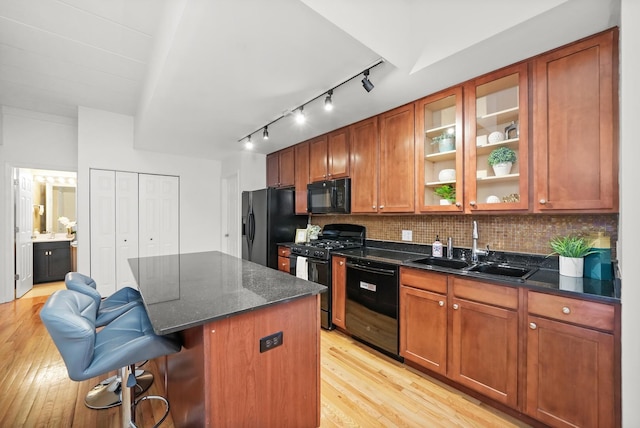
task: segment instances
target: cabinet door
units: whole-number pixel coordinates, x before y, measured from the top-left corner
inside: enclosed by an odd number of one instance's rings
[[[267,187],[279,187],[279,154],[278,152],[267,155],[266,159],[267,179]]]
[[[116,195],[115,208],[116,212],[115,235],[115,240],[116,254],[115,258],[116,284],[116,289],[127,287],[138,288],[129,265],[128,259],[138,257],[138,173],[116,171],[115,175],[116,185]]]
[[[286,273],[290,273],[290,259],[287,257],[278,257],[278,270]]]
[[[341,178],[349,176],[349,128],[342,128],[329,134],[327,138],[328,178],[333,179]]]
[[[351,198],[351,209],[352,213],[375,213],[378,209],[378,160],[379,156],[378,137],[378,119],[375,117],[351,125],[349,134],[350,138],[350,152]]]
[[[115,243],[116,220],[115,197],[115,171],[91,169],[90,174],[90,275],[97,283],[97,291],[104,296],[108,296],[116,292]]]
[[[447,313],[446,296],[441,294],[413,288],[402,285],[400,289],[400,355],[406,359],[419,364],[424,367],[446,376],[447,334]]]
[[[310,182],[309,177],[309,143],[305,142],[305,143],[298,144],[294,147],[295,155],[295,210],[296,214],[307,214],[307,186]]]
[[[327,174],[328,155],[327,136],[324,135],[309,141],[309,151],[310,155],[309,160],[309,173],[311,182],[323,181],[328,179]]]
[[[345,319],[346,291],[346,257],[334,256],[332,259],[332,320],[333,324],[346,330]]]
[[[280,151],[279,154],[279,186],[284,187],[295,186],[295,154],[293,146],[288,148]]]
[[[459,383],[513,408],[517,407],[517,360],[518,320],[516,311],[460,299],[453,298],[452,302],[451,355],[449,362],[449,377]]]
[[[526,413],[540,421],[555,427],[615,427],[614,370],[614,341],[612,335],[560,322],[533,316],[528,316],[527,340]]]
[[[47,258],[47,281],[60,281],[64,280],[65,276],[71,269],[71,264],[70,247],[69,242],[66,242],[62,245],[56,246],[56,248],[49,250],[49,255]]]
[[[465,212],[483,211],[527,210],[529,205],[528,191],[529,187],[528,160],[528,77],[527,64],[520,64],[480,78],[467,84],[465,89],[466,105],[466,151]],[[489,162],[495,160],[506,160],[513,157],[505,156],[505,152],[516,155],[509,168],[492,167]]]
[[[382,213],[405,212],[414,212],[415,167],[414,138],[415,125],[414,120],[414,104],[409,104],[379,115],[380,127],[380,150],[379,203],[378,210]]]
[[[36,284],[38,283],[47,282],[48,278],[47,270],[48,270],[47,264],[48,260],[48,250],[42,249],[40,244],[36,243],[33,247],[34,248],[33,265],[33,283]]]
[[[179,250],[179,178],[174,176],[139,174],[139,253],[140,257],[144,257],[174,254],[178,254]]]
[[[534,90],[536,107],[534,111],[535,191],[534,210],[538,212],[557,210],[575,211],[582,210],[609,212],[618,212],[618,151],[616,138],[617,120],[617,31],[613,30],[600,35],[552,52],[536,59],[534,67]]]
[[[463,210],[464,179],[463,162],[463,134],[462,130],[463,116],[463,110],[462,87],[456,87],[416,102],[416,132],[415,137],[416,145],[416,188],[417,208],[419,212],[448,211],[459,212]],[[448,199],[444,191],[455,190]]]

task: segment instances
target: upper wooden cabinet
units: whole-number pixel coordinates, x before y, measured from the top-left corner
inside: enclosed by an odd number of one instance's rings
[[[467,83],[465,87],[466,109],[465,151],[466,151],[465,212],[488,211],[508,211],[527,210],[529,206],[528,191],[529,187],[528,108],[528,77],[527,64],[523,63],[484,76]],[[515,155],[515,160],[504,170],[492,166],[489,162],[496,158],[506,159],[498,154],[508,152]]]
[[[294,146],[295,156],[295,210],[296,214],[307,214],[307,186],[310,182],[309,175],[309,142],[305,142]]]
[[[343,128],[317,138],[309,142],[310,148],[310,176],[311,182],[321,181],[346,177],[349,175],[349,128]]]
[[[618,212],[618,155],[617,132],[618,127],[617,106],[617,60],[618,30],[614,29],[556,50],[535,59],[533,86],[534,95],[533,136],[535,182],[533,208],[535,212],[559,211],[574,212]]]
[[[409,104],[384,113],[378,116],[380,130],[379,141],[380,146],[379,169],[379,197],[378,212],[383,213],[414,212],[415,163],[414,132],[415,128],[414,111],[414,104]],[[353,194],[359,189],[352,189]]]
[[[351,213],[376,213],[378,204],[378,162],[379,152],[378,117],[373,117],[351,125],[349,134],[350,138],[351,176]]]
[[[295,158],[294,147],[290,147],[268,155],[267,156],[267,187],[287,187],[294,186],[295,182]]]
[[[462,87],[456,87],[422,99],[416,102],[415,107],[416,116],[415,137],[416,169],[416,195],[417,211],[421,212],[444,211],[461,212],[463,208],[464,185],[463,156],[463,106]],[[452,188],[456,189],[455,199],[444,198],[436,194],[437,189]]]

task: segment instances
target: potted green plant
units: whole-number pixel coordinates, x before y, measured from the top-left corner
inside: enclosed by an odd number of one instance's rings
[[[434,189],[435,194],[440,197],[440,205],[450,205],[456,201],[456,190],[454,185],[445,184]]]
[[[438,144],[438,148],[439,152],[443,152],[450,151],[455,149],[455,135],[454,131],[451,127],[450,129],[446,130],[440,135],[432,138],[431,144]]]
[[[512,149],[508,147],[505,146],[494,149],[489,155],[488,160],[489,165],[492,166],[495,175],[498,176],[506,175],[510,173],[512,166],[517,160],[516,152]]]
[[[550,255],[558,254],[559,258],[559,269],[560,275],[575,277],[582,277],[584,269],[584,257],[598,252],[592,248],[592,244],[584,237],[576,235],[567,235],[553,238],[549,243],[553,252]]]

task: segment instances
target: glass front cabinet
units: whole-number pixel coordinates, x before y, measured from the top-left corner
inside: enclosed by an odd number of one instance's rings
[[[421,212],[462,212],[464,208],[463,199],[464,195],[463,146],[463,106],[462,87],[455,87],[416,101],[416,152],[417,172],[416,176],[417,210]]]
[[[466,122],[465,159],[466,170],[465,183],[465,212],[488,211],[507,211],[528,210],[528,115],[527,64],[507,68],[475,80],[465,85],[465,118]]]

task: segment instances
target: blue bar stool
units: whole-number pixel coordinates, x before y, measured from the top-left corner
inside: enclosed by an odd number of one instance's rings
[[[97,290],[97,283],[90,277],[78,272],[68,272],[65,277],[65,284],[67,289],[84,294],[92,298],[96,304],[96,327],[102,327],[108,324],[135,306],[142,305],[142,297],[138,291],[129,287],[125,287],[104,299]],[[120,388],[121,378],[119,374],[102,380],[89,391],[85,397],[85,406],[94,409],[104,409],[121,405]],[[136,391],[138,396],[143,393],[152,385],[153,377],[149,372],[142,370],[135,370],[138,387]]]
[[[133,402],[134,391],[136,387],[135,362],[159,357],[180,351],[181,343],[178,335],[155,335],[145,309],[139,305],[132,308],[97,332],[95,324],[96,304],[91,297],[69,290],[58,290],[49,297],[40,312],[40,316],[52,339],[63,359],[70,378],[76,381],[82,381],[119,368],[121,378],[126,379],[125,386],[121,387],[123,427],[135,426],[135,405],[144,400],[159,399],[165,403],[166,411],[158,425],[166,418],[169,412],[169,403],[164,397],[154,396],[144,396]]]
[[[142,297],[138,291],[130,287],[123,287],[104,299],[97,290],[96,282],[90,277],[78,272],[68,272],[65,277],[65,285],[67,289],[79,292],[87,295],[91,297],[95,300],[97,306],[96,327],[100,327],[106,325],[133,307],[142,303]]]

